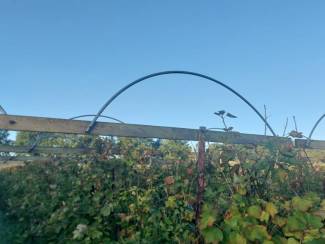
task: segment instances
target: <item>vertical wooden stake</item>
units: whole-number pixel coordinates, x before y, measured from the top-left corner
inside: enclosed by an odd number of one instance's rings
[[[204,177],[205,169],[205,142],[204,133],[206,129],[205,127],[200,127],[199,137],[198,146],[198,159],[197,163],[198,177],[197,193],[196,206],[196,222],[197,226],[199,224],[201,212],[202,210],[203,196],[205,188],[205,175]]]

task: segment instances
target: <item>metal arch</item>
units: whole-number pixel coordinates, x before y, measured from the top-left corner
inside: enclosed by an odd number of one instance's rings
[[[0,105],[0,113],[7,115],[7,113],[5,109]]]
[[[113,117],[102,115],[101,115],[98,117],[110,119],[119,123],[125,124],[124,123],[124,122],[120,120]],[[70,120],[73,120],[86,117],[94,117],[97,115],[93,114],[88,114],[90,115],[86,114],[88,115],[82,115],[70,118]]]
[[[95,126],[98,119],[104,111],[117,97],[130,88],[135,85],[141,82],[150,78],[171,74],[182,74],[194,76],[203,78],[211,81],[225,88],[231,92],[238,97],[250,107],[266,125],[273,135],[274,136],[276,136],[275,132],[267,121],[259,111],[244,97],[239,93],[224,83],[213,78],[199,73],[187,71],[162,71],[164,72],[159,72],[150,74],[140,78],[130,83],[121,89],[112,96],[102,107],[92,121],[86,131],[87,133],[91,133],[91,132]]]
[[[40,133],[38,137],[38,138],[31,147],[28,152],[30,153],[34,151],[35,149],[43,139],[47,138],[46,137],[42,137]],[[69,120],[73,120],[86,117],[94,117],[97,115],[87,114],[86,115],[82,115],[69,118]],[[110,119],[119,123],[125,124],[124,123],[124,122],[116,118],[108,116],[102,115],[101,115],[98,117]]]
[[[6,114],[8,114],[6,110],[0,105],[0,114],[8,115]],[[5,164],[13,158],[13,156],[9,156],[7,159],[8,160],[6,160],[2,163]]]
[[[315,131],[318,126],[325,117],[325,114],[323,114],[317,121],[311,131],[308,137],[308,141],[310,142]]]

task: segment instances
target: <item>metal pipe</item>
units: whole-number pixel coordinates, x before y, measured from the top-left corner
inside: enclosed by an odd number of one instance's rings
[[[90,124],[86,131],[88,133],[92,133],[91,132],[95,126],[97,121],[100,116],[109,105],[119,96],[127,90],[133,86],[143,81],[154,77],[172,74],[181,74],[194,76],[203,78],[211,81],[225,88],[241,99],[244,102],[253,110],[268,128],[275,137],[276,135],[274,131],[268,122],[267,122],[262,114],[244,97],[239,93],[224,83],[213,78],[199,73],[187,71],[162,71],[164,72],[159,72],[147,75],[136,80],[128,84],[121,89],[112,96],[102,107],[96,115]]]
[[[1,113],[6,115],[7,113],[5,109],[0,105],[0,111]]]
[[[105,118],[110,119],[119,123],[125,124],[124,123],[124,122],[120,120],[113,117],[102,115],[100,115],[101,118]],[[94,117],[97,115],[93,114],[88,114],[90,115],[82,115],[70,118],[70,120],[73,120],[86,117]]]
[[[204,127],[200,127],[199,136],[198,141],[199,139],[198,146],[198,151],[197,170],[198,174],[197,183],[197,188],[196,205],[196,209],[195,218],[197,226],[199,225],[201,213],[202,211],[203,197],[205,189],[205,159],[206,157],[205,152],[206,154],[205,147],[205,135],[206,128]]]
[[[47,137],[42,137],[42,134],[38,134],[38,137],[31,147],[28,152],[30,153],[34,151],[35,149],[44,138],[46,138]],[[124,123],[124,122],[120,120],[113,117],[102,115],[101,115],[98,117],[110,119],[119,123]],[[69,120],[73,120],[85,117],[93,117],[97,115],[88,114],[87,115],[83,115],[77,116],[70,118],[69,119]]]
[[[308,142],[310,142],[315,131],[318,126],[325,117],[325,114],[323,114],[317,121],[311,131],[308,137]]]

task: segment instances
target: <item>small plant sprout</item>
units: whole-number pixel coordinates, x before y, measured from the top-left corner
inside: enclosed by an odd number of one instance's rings
[[[216,128],[222,130],[226,132],[228,132],[233,131],[234,127],[230,126],[228,126],[226,122],[226,118],[234,119],[238,117],[230,113],[225,111],[226,110],[220,110],[220,111],[213,113],[216,115],[221,119],[223,124],[224,128]]]

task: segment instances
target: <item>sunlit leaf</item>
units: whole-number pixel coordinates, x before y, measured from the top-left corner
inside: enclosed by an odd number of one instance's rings
[[[299,210],[305,212],[312,207],[313,203],[311,200],[303,198],[297,196],[292,199],[292,205],[293,209]]]
[[[268,202],[265,207],[265,211],[270,214],[270,215],[273,219],[278,212],[277,207],[272,202]]]
[[[211,227],[204,229],[202,232],[202,236],[204,237],[205,243],[211,243],[213,244],[221,242],[223,239],[223,234],[221,230],[215,227]]]
[[[255,206],[250,206],[248,209],[248,215],[257,219],[259,219],[261,217],[262,211],[260,206],[254,205]]]

